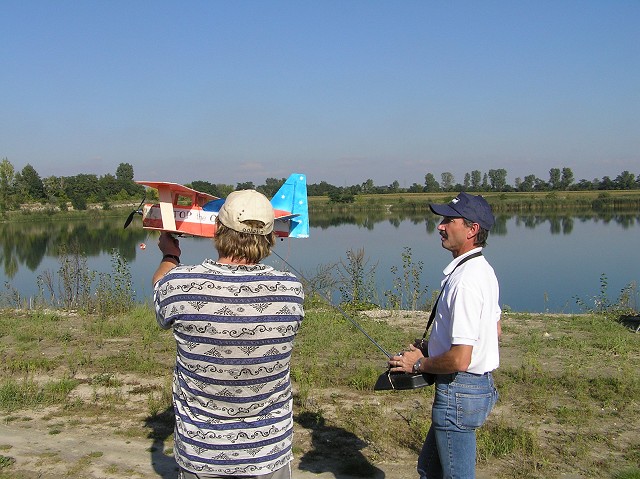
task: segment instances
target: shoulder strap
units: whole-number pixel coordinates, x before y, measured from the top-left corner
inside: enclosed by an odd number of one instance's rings
[[[432,308],[431,312],[425,331],[423,335],[423,339],[426,338],[427,333],[435,317],[437,306],[446,285],[446,281],[441,289],[437,298]],[[482,251],[477,252],[472,254],[462,259],[454,268],[448,276],[447,281],[448,283],[448,277],[449,279],[457,267],[458,267],[467,261],[477,257],[482,256]]]

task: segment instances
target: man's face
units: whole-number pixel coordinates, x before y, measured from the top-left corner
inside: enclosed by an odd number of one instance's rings
[[[462,218],[448,217],[445,216],[438,226],[438,230],[441,237],[442,247],[452,252],[454,257],[456,257],[468,251],[474,247],[473,242],[474,233],[473,232],[474,226],[467,226]]]

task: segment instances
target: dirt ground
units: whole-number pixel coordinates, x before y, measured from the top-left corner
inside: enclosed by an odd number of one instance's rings
[[[137,377],[122,375],[122,392],[127,398],[127,414],[101,411],[94,416],[76,415],[57,406],[42,409],[22,410],[0,418],[0,457],[9,458],[11,465],[0,469],[0,478],[22,479],[30,478],[50,479],[59,478],[95,479],[151,478],[177,479],[177,468],[172,453],[172,433],[173,422],[171,410],[162,411],[151,421],[148,416],[144,395],[136,395],[136,390],[162,385],[148,383],[148,377],[143,385]],[[304,418],[296,417],[294,443],[297,450],[293,465],[293,477],[301,479],[352,479],[360,478],[389,479],[417,477],[415,470],[416,457],[402,450],[395,462],[371,464],[360,451],[366,445],[355,436],[330,427],[317,428],[305,425]],[[105,394],[106,391],[97,391],[87,383],[74,388],[73,395],[87,401],[95,394]],[[352,464],[362,463],[363,469],[353,475],[343,471],[345,458]],[[141,424],[147,433],[145,438],[140,436]]]
[[[60,421],[55,418],[47,418],[46,415],[31,416],[29,421],[25,416],[0,424],[0,454],[15,461],[3,477],[52,479],[65,477],[80,478],[122,479],[127,478],[152,478],[177,479],[176,464],[169,450],[172,446],[171,441],[123,437],[104,425],[96,424],[92,426],[84,424],[57,432],[54,425]],[[320,479],[349,479],[363,476],[353,476],[341,472],[338,465],[332,462],[330,458],[320,458],[302,463],[298,456],[293,463],[293,477],[303,479],[315,478]],[[404,457],[395,464],[375,464],[375,474],[364,476],[373,478],[406,478],[415,477],[415,458]],[[296,440],[302,439],[311,433],[303,429],[296,432]]]
[[[0,425],[0,445],[11,445],[11,449],[3,451],[2,455],[13,458],[15,462],[10,468],[20,475],[3,477],[52,479],[65,477],[78,478],[102,478],[106,479],[149,478],[177,479],[176,464],[172,456],[163,452],[172,445],[136,438],[129,439],[110,434],[101,427],[82,427],[53,434],[48,426],[35,419],[31,421],[14,421]],[[294,460],[292,477],[302,479],[360,479],[365,476],[374,479],[396,479],[417,477],[415,470],[415,457],[404,456],[394,463],[379,463],[372,466],[376,471],[372,474],[354,476],[340,471],[339,466],[328,458],[302,463],[299,456]],[[492,476],[488,473],[479,472],[478,479],[487,479]],[[305,430],[296,432],[296,438],[305,435]]]
[[[92,386],[90,377],[78,372],[73,376],[82,382],[73,389],[66,406],[58,405],[33,409],[21,409],[9,414],[0,415],[0,479],[47,479],[72,478],[76,479],[177,478],[177,468],[172,452],[173,417],[170,408],[157,414],[153,420],[149,418],[148,392],[165,388],[168,378],[137,377],[131,374],[117,374],[118,388]],[[303,427],[299,418],[295,421],[293,477],[302,479],[401,478],[417,477],[415,470],[416,457],[402,451],[395,462],[371,464],[360,451],[364,446],[361,440],[351,434],[346,436],[343,429]],[[354,458],[365,467],[351,475],[343,470],[345,458],[353,466]],[[61,352],[59,345],[47,345],[43,355],[55,355]],[[113,339],[114,347],[126,347],[127,340]],[[73,412],[74,397],[83,404],[79,412]],[[31,380],[45,382],[53,378],[29,375]],[[110,402],[109,395],[113,395],[113,410],[104,407]],[[93,402],[99,404],[94,411],[86,407]]]

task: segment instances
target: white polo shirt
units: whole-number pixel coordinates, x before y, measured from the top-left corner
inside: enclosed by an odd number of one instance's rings
[[[429,356],[437,356],[449,351],[452,345],[473,345],[471,362],[466,372],[481,374],[495,370],[499,365],[498,333],[497,326],[501,313],[499,305],[499,285],[493,269],[483,256],[473,258],[456,268],[457,264],[468,256],[483,249],[476,248],[455,259],[443,270],[445,276],[441,284],[444,289],[436,308],[436,314],[428,344]]]

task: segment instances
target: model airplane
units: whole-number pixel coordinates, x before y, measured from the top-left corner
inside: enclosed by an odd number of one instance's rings
[[[135,214],[142,215],[143,228],[170,232],[175,234],[210,238],[215,236],[216,218],[220,209],[225,200],[175,183],[147,181],[137,181],[135,182],[158,190],[159,204],[145,203],[144,198],[139,207],[130,214],[125,223],[125,228],[130,224]],[[309,237],[309,226],[306,176],[302,174],[292,174],[281,187],[271,200],[275,216],[274,231],[278,237],[305,238]]]

